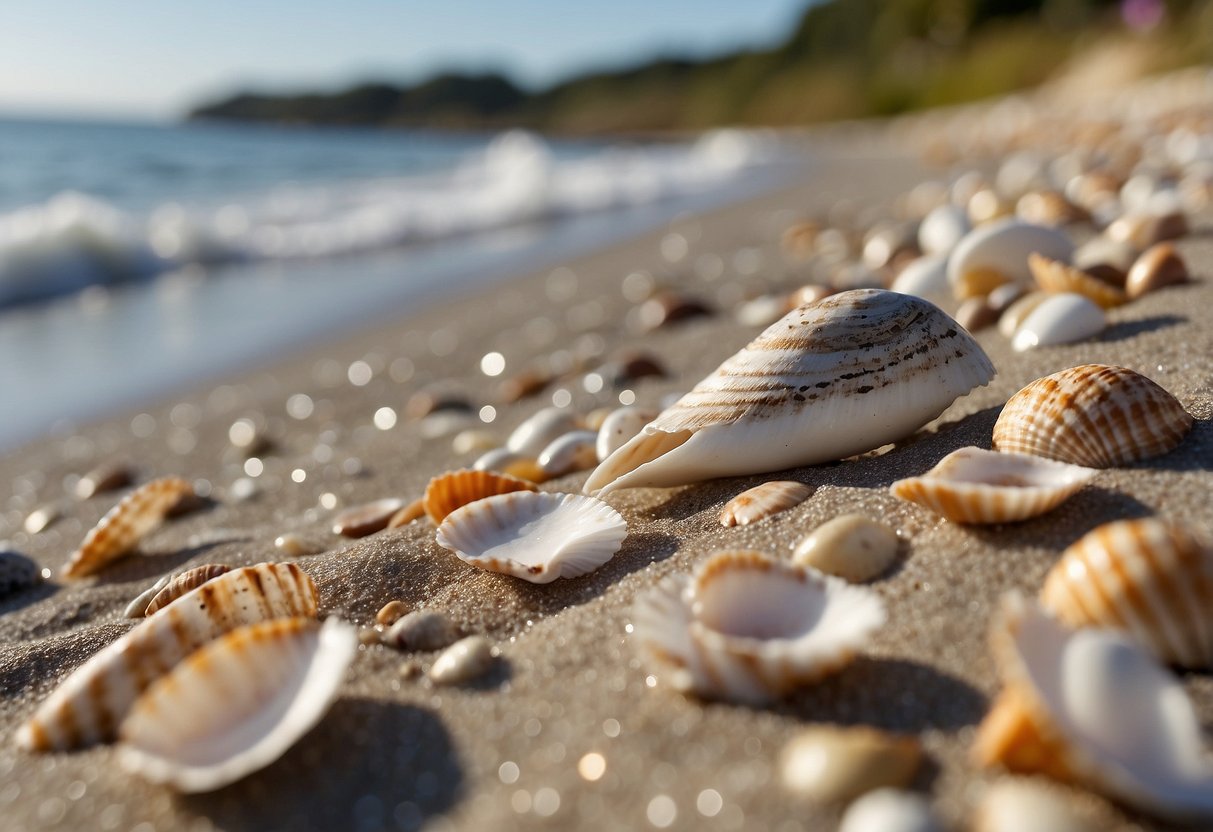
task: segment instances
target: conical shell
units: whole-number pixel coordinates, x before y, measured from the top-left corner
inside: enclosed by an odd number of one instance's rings
[[[1108,309],[1124,304],[1128,299],[1124,291],[1108,284],[1096,277],[1066,263],[1037,254],[1032,254],[1029,259],[1029,265],[1036,282],[1043,291],[1051,293],[1061,293],[1068,292],[1080,294],[1104,309]]]
[[[1094,468],[1111,467],[1157,456],[1176,448],[1190,429],[1194,420],[1170,393],[1144,376],[1126,368],[1094,364],[1070,368],[1032,382],[1013,396],[1005,405],[993,429],[993,447],[1000,451],[1025,453]]]
[[[462,469],[437,476],[429,481],[423,499],[426,513],[437,526],[453,511],[472,502],[491,496],[518,491],[536,491],[535,486],[531,483],[509,475],[486,471]]]
[[[679,485],[717,477],[769,472],[844,458],[905,437],[944,411],[954,399],[991,380],[995,369],[975,341],[953,320],[925,300],[882,290],[856,290],[837,294],[794,310],[726,362],[608,458],[591,474],[584,491],[594,495],[625,487]]]
[[[230,571],[230,567],[222,564],[206,564],[187,571],[176,576],[151,599],[144,611],[144,616],[149,616],[201,585]]]
[[[157,783],[166,783],[183,792],[211,792],[275,761],[320,720],[335,697],[358,646],[354,627],[331,618],[322,626],[309,618],[284,618],[239,628],[204,646],[155,683],[139,699],[121,725],[119,759],[124,768]]]
[[[1099,471],[1024,454],[995,452],[967,446],[949,454],[924,475],[895,481],[889,489],[895,497],[924,506],[957,523],[984,524],[1021,521],[1051,511],[1083,487]]]
[[[190,653],[220,635],[244,625],[285,616],[315,616],[317,608],[317,590],[309,576],[293,564],[267,563],[235,570],[206,583],[176,601],[159,614],[148,618],[89,659],[62,682],[18,731],[17,743],[27,750],[63,750],[112,739],[122,718],[141,692]]]
[[[724,507],[720,515],[721,526],[747,525],[799,505],[811,496],[813,489],[802,483],[791,481],[771,481],[747,490],[732,499]]]
[[[437,532],[438,544],[452,550],[465,562],[486,570],[505,573],[536,583],[548,583],[559,577],[572,578],[594,571],[608,561],[620,548],[627,532],[626,523],[620,514],[602,501],[578,495],[516,491],[483,499],[457,509],[444,519]]]
[[[86,536],[84,541],[62,570],[62,576],[69,578],[78,578],[93,574],[111,562],[130,552],[142,538],[160,524],[169,510],[185,496],[193,492],[191,483],[176,477],[165,477],[148,482],[128,495],[108,512]]]
[[[849,663],[885,619],[884,603],[871,591],[847,585],[844,581],[778,561],[756,551],[719,552],[704,562],[694,575],[666,579],[654,590],[638,598],[633,610],[634,631],[645,664],[658,679],[679,691],[762,705],[837,671]]]
[[[1106,318],[1101,308],[1085,296],[1071,292],[1050,295],[1033,308],[1016,330],[1012,338],[1012,348],[1020,352],[1039,347],[1073,343],[1098,335],[1106,326]]]
[[[1206,669],[1213,666],[1213,547],[1186,527],[1154,518],[1108,523],[1092,531],[1068,548],[1048,575],[1040,599],[1043,606],[1070,627],[1103,627],[1125,630],[1165,662],[1193,669]]]

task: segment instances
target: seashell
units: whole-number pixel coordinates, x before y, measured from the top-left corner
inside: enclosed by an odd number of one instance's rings
[[[506,404],[511,404],[536,395],[548,386],[554,380],[550,372],[540,368],[533,368],[521,372],[502,381],[497,390],[497,396],[500,401]]]
[[[638,352],[625,355],[616,361],[608,363],[601,368],[600,372],[613,387],[619,387],[628,385],[641,378],[652,377],[664,377],[667,373],[665,368],[661,361],[651,354]]]
[[[892,563],[900,546],[900,538],[885,525],[857,514],[846,514],[834,518],[821,525],[801,541],[794,549],[792,562],[799,566],[811,568],[856,583],[866,581],[884,572]]]
[[[435,610],[420,610],[407,613],[393,624],[383,638],[384,642],[398,648],[427,651],[440,649],[449,645],[458,638],[457,630],[447,616]]]
[[[681,692],[762,705],[844,668],[885,619],[884,604],[875,593],[753,551],[719,552],[704,562],[693,576],[679,576],[662,581],[656,589],[638,598],[633,609],[634,632],[645,664],[658,679]]]
[[[1201,726],[1181,682],[1144,650],[1117,631],[1090,629],[1067,631],[1034,604],[1013,593],[1003,600],[1001,618],[993,630],[992,647],[1005,686],[977,731],[972,755],[983,766],[1001,765],[1014,772],[1045,774],[1060,780],[1078,782],[1144,810],[1170,818],[1213,817],[1213,768],[1201,744]]]
[[[1101,332],[1106,327],[1106,320],[1102,309],[1092,301],[1081,295],[1073,293],[1058,293],[1050,296],[1037,305],[1018,327],[1012,339],[1012,347],[1017,351],[1024,351],[1038,347],[1072,343],[1091,337]]]
[[[1029,291],[1009,305],[1001,314],[998,323],[998,330],[1005,338],[1012,338],[1019,327],[1035,308],[1051,296],[1043,291]]]
[[[598,459],[596,450],[597,432],[588,430],[574,430],[552,441],[539,455],[538,462],[547,478],[554,478],[571,472],[585,470],[596,466]]]
[[[538,411],[519,425],[508,437],[505,448],[517,454],[534,458],[555,439],[562,435],[580,427],[580,420],[576,413],[565,408],[547,407]]]
[[[120,727],[119,763],[129,771],[187,793],[214,791],[276,761],[321,719],[336,695],[358,646],[354,628],[332,617],[322,625],[307,618],[285,618],[239,627],[200,649],[151,686],[137,701]]]
[[[1178,446],[1193,424],[1193,419],[1170,393],[1146,377],[1126,368],[1086,363],[1033,381],[1014,395],[1004,407],[993,429],[993,446],[996,450],[1030,454],[1092,468],[1110,467],[1162,455]]]
[[[407,402],[404,410],[406,417],[412,420],[420,420],[432,414],[442,411],[454,411],[469,414],[474,410],[473,404],[461,389],[443,384],[439,384],[413,394]]]
[[[288,533],[276,537],[274,542],[275,548],[292,557],[300,557],[316,554],[323,549],[310,543],[298,535],[292,533]]]
[[[333,533],[352,538],[360,538],[381,531],[386,528],[392,517],[406,505],[405,501],[397,498],[385,498],[350,508],[339,513],[334,519],[332,529]]]
[[[971,297],[961,303],[955,318],[958,323],[971,333],[976,333],[995,324],[999,318],[999,314],[989,303],[986,297]]]
[[[429,679],[436,684],[451,685],[463,684],[481,676],[491,668],[496,655],[494,645],[482,635],[474,635],[462,639],[449,647],[440,654],[428,672]]]
[[[943,204],[930,211],[923,219],[918,230],[918,243],[922,251],[929,255],[947,255],[971,229],[967,214],[959,205]]]
[[[172,574],[163,576],[133,599],[124,610],[123,617],[136,619],[145,617],[148,605],[155,596],[172,581]]]
[[[194,589],[230,571],[230,567],[222,564],[205,564],[177,575],[152,598],[145,609],[144,616],[150,616]]]
[[[43,531],[59,519],[62,515],[62,510],[56,503],[46,503],[34,509],[24,520],[23,527],[26,533],[33,535]]]
[[[267,430],[263,419],[258,419],[243,417],[234,421],[229,428],[228,435],[231,446],[246,457],[258,456],[267,451],[272,444],[267,434]]]
[[[1027,192],[1016,202],[1016,214],[1022,221],[1042,226],[1055,227],[1090,220],[1089,212],[1073,204],[1060,192],[1044,190]]]
[[[667,291],[662,291],[647,299],[637,310],[636,321],[642,332],[649,332],[668,325],[706,316],[712,315],[713,311],[711,307],[699,299]]]
[[[790,226],[784,231],[781,237],[781,246],[784,252],[794,259],[807,259],[813,252],[813,248],[817,237],[822,229],[821,223],[813,221],[801,221]]]
[[[747,490],[736,496],[725,505],[720,513],[720,522],[722,526],[728,527],[753,523],[796,506],[808,499],[813,492],[812,488],[802,483],[791,481],[771,481]]]
[[[790,309],[819,301],[834,293],[831,287],[814,284],[807,284],[791,292],[788,297],[787,301]]]
[[[105,515],[89,533],[60,573],[66,578],[78,578],[93,574],[109,563],[125,555],[137,545],[141,539],[161,523],[167,511],[185,495],[192,493],[192,486],[185,480],[175,477],[166,477],[149,482],[128,495]]]
[[[389,627],[409,612],[410,612],[409,606],[404,602],[400,600],[392,600],[383,606],[376,615],[376,623],[381,626],[385,627]]]
[[[657,417],[658,411],[636,406],[627,406],[613,411],[606,418],[599,429],[596,441],[596,455],[600,463],[638,434],[644,426]]]
[[[737,308],[734,318],[738,323],[747,326],[767,326],[782,317],[788,310],[783,296],[775,294],[765,294],[747,301]]]
[[[1099,627],[1125,630],[1163,661],[1192,669],[1206,669],[1213,666],[1213,546],[1184,526],[1154,518],[1113,522],[1096,528],[1068,548],[1047,577],[1040,596],[1042,606],[1069,627]]]
[[[987,305],[1000,316],[1014,303],[1027,294],[1027,289],[1019,284],[1004,284],[991,291],[986,298]]]
[[[418,422],[419,432],[423,439],[432,440],[450,437],[480,424],[476,416],[470,413],[459,410],[440,410],[426,416]]]
[[[535,486],[530,482],[511,476],[492,472],[462,469],[434,477],[428,484],[423,499],[424,511],[435,525],[439,525],[450,513],[467,504],[491,496],[518,491],[536,491]]]
[[[860,289],[884,289],[888,283],[884,273],[872,269],[861,263],[849,263],[838,269],[834,274],[831,280],[831,287],[839,292]]]
[[[579,495],[518,491],[486,498],[464,506],[449,514],[437,530],[437,544],[453,551],[462,560],[481,569],[508,574],[536,583],[548,583],[560,577],[573,578],[594,571],[611,559],[621,546],[627,532],[626,522],[620,514],[601,500]]]
[[[486,431],[477,429],[468,429],[457,434],[452,441],[452,449],[455,454],[462,455],[490,450],[498,446],[494,435]]]
[[[1029,255],[1036,253],[1068,262],[1073,254],[1073,246],[1066,234],[1055,229],[1031,224],[1013,219],[1008,219],[974,229],[957,244],[948,261],[948,278],[956,298],[961,299],[988,294],[993,288],[1007,282],[1027,283],[1032,279],[1028,264]]]
[[[14,551],[0,551],[0,600],[36,585],[42,581],[43,575],[37,563],[24,555]]]
[[[78,480],[74,488],[75,496],[80,500],[86,500],[98,494],[122,488],[132,483],[135,477],[134,469],[124,463],[110,462],[101,465],[89,471]]]
[[[236,569],[188,593],[160,614],[148,618],[83,663],[52,692],[17,733],[18,746],[28,750],[64,750],[114,738],[120,721],[142,691],[196,649],[219,636],[241,626],[284,616],[316,616],[318,597],[312,578],[291,563],[267,563]]]
[[[1159,243],[1145,251],[1133,264],[1129,270],[1125,288],[1129,298],[1135,298],[1166,286],[1186,283],[1189,279],[1189,272],[1186,264],[1170,243]]]
[[[1077,813],[1066,798],[1031,782],[1015,780],[999,780],[988,789],[979,805],[973,827],[976,832],[1023,832],[1028,829],[1034,832],[1099,832],[1102,828],[1089,822]]]
[[[477,459],[473,464],[473,470],[491,471],[527,480],[534,483],[542,482],[547,478],[536,459],[504,448],[500,448],[488,452]]]
[[[933,468],[921,476],[898,480],[891,485],[890,492],[897,498],[926,507],[956,523],[983,524],[1014,522],[1038,516],[1054,509],[1084,486],[1099,471],[1022,453],[1001,453],[967,446],[948,454]]]
[[[994,189],[987,188],[976,191],[970,198],[967,204],[967,213],[972,223],[977,226],[986,225],[1002,219],[1013,217],[1015,206],[1011,200],[1003,196]]]
[[[1124,241],[1111,239],[1105,236],[1099,236],[1089,241],[1075,250],[1072,261],[1074,266],[1085,271],[1092,271],[1100,268],[1109,269],[1122,275],[1127,274],[1138,255],[1138,250],[1131,244]]]
[[[891,286],[892,291],[916,296],[935,302],[942,303],[951,300],[951,289],[947,276],[947,257],[941,253],[921,257],[909,263],[897,276]]]
[[[1070,292],[1082,295],[1106,310],[1121,305],[1128,300],[1124,291],[1103,281],[1092,275],[1061,262],[1034,253],[1029,259],[1029,265],[1038,286],[1044,291],[1050,293]]]
[[[1161,213],[1131,213],[1118,218],[1104,232],[1111,239],[1130,243],[1140,250],[1146,249],[1160,242],[1180,238],[1188,233],[1189,227],[1186,217],[1181,211],[1169,211]]]
[[[883,787],[905,786],[912,780],[920,765],[923,754],[921,744],[915,737],[900,737],[870,728],[811,727],[802,731],[785,745],[780,754],[780,773],[783,786],[790,793],[817,803],[831,803],[849,801],[866,792]]]
[[[889,266],[896,262],[905,262],[905,258],[913,258],[922,254],[917,242],[918,227],[914,224],[898,223],[890,225],[883,225],[870,232],[865,240],[861,257],[864,265],[871,270],[879,270]]]
[[[935,817],[926,798],[915,793],[889,788],[883,788],[868,793],[851,804],[843,815],[837,832],[943,832],[943,827]]]
[[[420,518],[426,515],[424,497],[415,500],[409,503],[397,511],[389,520],[387,526],[388,529],[394,529],[407,525]]]
[[[680,485],[714,477],[764,473],[844,458],[907,436],[945,410],[955,398],[991,380],[995,370],[977,343],[943,312],[920,298],[879,290],[845,292],[795,310],[722,365],[604,461],[587,480],[585,493],[602,494],[618,488]]]

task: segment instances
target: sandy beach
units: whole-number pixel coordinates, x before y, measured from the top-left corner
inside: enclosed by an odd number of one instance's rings
[[[1008,589],[1034,594],[1063,549],[1100,523],[1155,514],[1213,527],[1213,217],[1204,215],[1177,245],[1198,278],[1110,311],[1107,331],[1090,341],[1017,353],[994,328],[976,335],[999,372],[991,384],[957,400],[937,421],[882,454],[783,473],[816,489],[796,508],[748,527],[722,528],[717,515],[727,499],[774,476],[731,478],[681,488],[619,490],[606,498],[629,522],[624,547],[606,566],[587,576],[540,586],[471,568],[437,544],[426,520],[352,541],[330,532],[336,511],[383,497],[418,498],[431,476],[473,462],[404,414],[410,396],[437,381],[463,391],[498,442],[538,408],[565,401],[581,413],[627,400],[657,408],[668,394],[685,392],[760,331],[732,318],[743,297],[801,285],[804,276],[783,261],[777,240],[791,218],[844,204],[883,206],[932,174],[910,155],[874,139],[854,143],[835,137],[813,152],[799,181],[778,192],[674,223],[630,242],[439,306],[230,380],[180,394],[152,407],[21,448],[0,459],[0,540],[56,573],[117,495],[69,499],[73,479],[105,461],[129,462],[143,480],[176,473],[210,489],[211,506],[168,522],[145,541],[143,551],[82,582],[52,581],[0,600],[0,816],[6,829],[271,830],[701,829],[783,831],[833,829],[841,810],[798,802],[778,784],[778,751],[799,728],[815,724],[866,725],[921,737],[929,760],[914,783],[952,830],[966,827],[987,785],[1010,775],[975,769],[968,756],[973,734],[999,684],[987,644],[990,618]],[[447,613],[465,634],[484,634],[501,649],[494,671],[468,686],[439,687],[399,672],[406,661],[428,666],[435,654],[363,646],[329,715],[276,763],[214,793],[182,797],[123,772],[109,747],[34,756],[15,749],[13,734],[40,701],[80,662],[130,628],[122,608],[160,575],[212,561],[237,566],[284,558],[273,541],[292,532],[321,551],[295,560],[319,585],[323,612],[367,627],[390,599]],[[870,585],[887,604],[890,620],[851,667],[768,708],[702,702],[649,683],[628,630],[633,597],[720,549],[757,549],[783,558],[811,528],[848,511],[882,519],[905,539],[896,567]],[[890,482],[924,472],[947,453],[968,444],[986,447],[1002,403],[1032,379],[1078,364],[1098,362],[1137,369],[1173,393],[1198,422],[1178,450],[1143,463],[1108,470],[1055,512],[1016,525],[959,527],[888,494]],[[639,335],[629,325],[638,272],[709,303],[717,312]],[[1083,789],[1049,784],[1105,830],[1171,828]],[[584,367],[519,403],[503,404],[495,395],[499,381],[554,353],[558,364]],[[598,390],[582,378],[599,363],[639,350],[656,358],[668,373]],[[252,469],[228,440],[229,425],[243,416],[262,420],[271,444]],[[1182,680],[1205,726],[1213,724],[1213,677],[1187,673]],[[28,513],[51,502],[63,515],[38,535],[22,531]],[[579,493],[588,471],[551,480],[541,490]],[[485,377],[479,359],[494,350],[506,359],[501,378]],[[606,768],[592,780],[577,765],[588,754],[602,755]],[[312,403],[304,419],[288,415],[288,401],[301,393]]]

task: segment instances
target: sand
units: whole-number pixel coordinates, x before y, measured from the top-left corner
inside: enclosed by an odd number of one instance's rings
[[[1112,519],[1158,514],[1213,525],[1213,272],[1209,217],[1180,247],[1202,279],[1112,311],[1110,329],[1091,342],[1018,354],[992,329],[977,336],[999,370],[993,383],[958,401],[926,429],[882,455],[784,473],[817,489],[805,504],[753,526],[723,529],[716,518],[723,502],[767,477],[732,478],[676,489],[622,491],[607,498],[629,522],[629,536],[617,557],[588,577],[539,586],[473,569],[439,546],[425,521],[352,542],[332,535],[329,500],[346,507],[385,496],[418,497],[431,475],[471,462],[403,417],[405,400],[428,381],[450,380],[479,404],[496,404],[495,419],[484,427],[499,439],[563,389],[582,412],[617,399],[620,390],[586,393],[579,374],[516,406],[496,403],[478,360],[489,350],[504,354],[509,376],[536,357],[559,351],[612,357],[638,346],[660,359],[670,374],[630,384],[638,403],[656,406],[667,394],[685,391],[757,332],[731,320],[737,289],[798,285],[798,274],[781,263],[775,241],[791,212],[823,210],[844,200],[883,205],[927,174],[907,155],[876,144],[838,144],[822,150],[787,190],[677,223],[639,239],[345,340],[247,376],[188,392],[155,407],[27,446],[0,460],[4,497],[0,536],[43,566],[57,570],[116,497],[104,494],[81,503],[63,497],[73,478],[103,460],[128,460],[144,477],[177,473],[211,485],[214,506],[171,522],[146,539],[144,555],[128,558],[93,580],[43,586],[0,601],[0,812],[5,829],[587,829],[811,830],[832,828],[840,810],[798,803],[777,784],[777,752],[799,728],[816,724],[869,725],[920,736],[930,759],[915,783],[953,829],[964,828],[986,785],[1006,775],[975,770],[966,753],[998,683],[987,645],[987,627],[1004,591],[1034,593],[1062,550],[1086,531]],[[122,772],[110,747],[35,756],[14,749],[15,728],[70,669],[132,626],[121,612],[129,600],[164,572],[208,562],[247,564],[281,558],[273,539],[291,531],[325,550],[297,560],[319,584],[325,611],[366,626],[389,599],[448,613],[465,632],[486,634],[502,651],[496,670],[467,687],[443,688],[398,673],[404,663],[433,661],[382,646],[362,648],[329,715],[277,763],[211,795],[179,796]],[[889,607],[889,621],[861,658],[841,673],[766,709],[696,701],[649,683],[627,631],[633,597],[721,548],[753,548],[784,556],[809,529],[846,511],[882,518],[909,540],[894,570],[871,585]],[[1001,404],[1038,376],[1084,362],[1116,363],[1144,372],[1174,393],[1199,421],[1179,450],[1149,462],[1108,471],[1053,514],[1012,526],[960,528],[888,495],[892,480],[922,472],[958,446],[986,445]],[[640,336],[622,326],[631,305],[621,291],[627,275],[643,269],[719,306],[722,313]],[[233,419],[264,416],[273,441],[252,499],[236,501],[231,484],[245,476],[243,459],[226,440]],[[1168,828],[1080,789],[1057,788],[1105,829]],[[1191,673],[1182,678],[1206,725],[1213,721],[1213,678]],[[50,500],[63,505],[63,518],[36,536],[20,530],[27,512]],[[683,235],[691,254],[674,266],[661,258],[666,231]],[[287,417],[288,396],[310,395],[315,411],[303,420]],[[579,774],[579,760],[601,754],[606,769],[593,781]],[[360,360],[372,371],[369,384],[353,386],[346,370]],[[547,483],[544,490],[578,491],[583,472]],[[375,428],[374,415],[385,406],[401,416],[389,430]],[[710,280],[716,256],[725,276]]]

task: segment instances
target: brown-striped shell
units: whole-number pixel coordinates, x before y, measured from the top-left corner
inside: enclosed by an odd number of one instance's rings
[[[1047,577],[1040,597],[1041,605],[1070,627],[1108,627],[1127,631],[1163,661],[1193,669],[1206,669],[1213,665],[1213,546],[1184,525],[1153,518],[1112,522],[1096,528],[1068,548]]]
[[[145,609],[144,615],[149,616],[201,585],[230,571],[230,567],[223,564],[205,564],[182,573],[176,576],[152,598]]]
[[[407,505],[403,500],[396,498],[384,498],[346,509],[334,517],[333,532],[346,537],[359,538],[381,531],[386,528],[394,515]]]
[[[792,481],[771,481],[747,490],[730,500],[723,508],[719,518],[722,526],[747,525],[799,505],[811,496],[813,489],[803,483]]]
[[[439,525],[450,513],[467,504],[491,496],[519,491],[537,491],[532,483],[509,475],[488,471],[461,469],[434,477],[427,486],[423,499],[425,512],[435,525]]]
[[[1128,299],[1124,290],[1111,285],[1088,273],[1062,262],[1033,252],[1029,257],[1029,266],[1036,283],[1043,291],[1051,293],[1062,293],[1069,292],[1083,295],[1104,309],[1108,309],[1124,304]]]
[[[161,523],[170,509],[185,496],[193,493],[192,484],[178,477],[164,477],[147,483],[128,495],[109,511],[88,534],[61,572],[65,578],[78,578],[93,574],[135,548],[141,539]]]
[[[1147,377],[1126,368],[1087,363],[1033,381],[1009,399],[993,428],[993,447],[1000,451],[1024,453],[1093,468],[1111,467],[1157,456],[1176,448],[1190,429],[1194,421],[1175,397]]]

